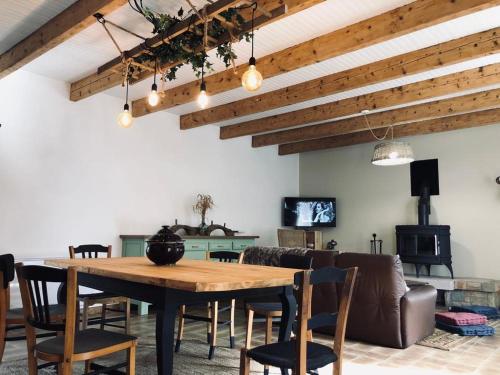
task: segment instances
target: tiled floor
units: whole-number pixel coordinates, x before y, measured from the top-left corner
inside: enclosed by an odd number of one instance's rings
[[[406,374],[410,375],[465,374],[500,375],[500,336],[498,335],[491,337],[476,338],[465,343],[450,351],[445,351],[427,347],[415,345],[405,350],[386,348],[358,342],[347,341],[344,356],[343,374],[364,374],[377,375]],[[152,315],[148,317],[133,317],[132,332],[144,341],[153,339],[155,319]],[[203,323],[193,323],[186,326],[185,340],[198,340],[200,347],[200,351],[206,350],[208,354],[208,346],[203,343],[206,333]],[[4,358],[4,362],[6,362],[25,357],[25,341],[7,342]],[[244,317],[239,315],[237,320],[236,335],[237,346],[242,345],[244,341]],[[254,331],[254,345],[262,342],[263,338],[262,324],[255,324]],[[221,328],[219,333],[220,345],[227,346],[227,328]],[[331,339],[316,335],[315,340],[331,344]],[[320,370],[320,374],[331,374],[331,369],[327,368]],[[187,355],[185,350],[176,355]],[[239,355],[239,351],[235,350],[235,357]],[[217,353],[214,360],[217,361]]]

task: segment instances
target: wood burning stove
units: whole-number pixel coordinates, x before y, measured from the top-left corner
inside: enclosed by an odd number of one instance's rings
[[[419,276],[421,266],[425,265],[429,275],[431,265],[446,265],[451,273],[451,277],[453,278],[450,241],[450,226],[444,225],[400,225],[396,226],[397,246],[397,251],[403,263],[410,263],[415,265],[416,275]]]
[[[411,163],[411,186],[412,196],[419,196],[418,211],[418,221],[419,225],[400,225],[396,226],[397,247],[397,253],[400,257],[402,262],[414,264],[417,277],[419,277],[421,265],[425,265],[430,276],[431,265],[446,265],[453,279],[450,239],[450,227],[446,225],[429,225],[430,205],[430,195],[439,195],[438,160],[436,159],[419,161]]]

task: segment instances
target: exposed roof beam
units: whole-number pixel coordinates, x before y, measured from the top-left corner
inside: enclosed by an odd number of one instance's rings
[[[200,24],[201,20],[194,13],[192,16],[175,25],[164,34],[158,34],[153,37],[148,39],[145,43],[142,43],[127,51],[124,51],[124,58],[130,58],[139,56],[147,51],[145,48],[146,45],[152,48],[160,45],[163,43],[168,43],[169,40],[182,34],[194,26]],[[240,0],[220,0],[208,5],[206,12],[207,12],[207,17],[212,17],[236,5],[242,1]],[[103,73],[103,72],[115,69],[121,69],[122,60],[122,56],[118,56],[104,64],[97,69],[97,73]]]
[[[494,89],[462,96],[431,102],[366,115],[371,129],[384,128],[391,125],[399,125],[406,122],[419,121],[457,114],[500,107],[500,89]],[[368,130],[366,120],[361,116],[315,125],[277,132],[254,136],[252,140],[252,147],[259,147],[277,144],[284,144],[313,139],[335,136]]]
[[[497,124],[500,117],[500,108],[457,115],[441,118],[414,122],[394,127],[394,138],[397,138],[435,133],[477,127],[488,125]],[[288,144],[279,145],[279,155],[286,155],[304,152],[335,148],[364,143],[370,143],[375,141],[373,135],[368,131],[364,131],[355,133],[300,142]],[[375,131],[376,135],[382,137],[388,128],[383,128]]]
[[[107,14],[124,5],[128,0],[79,0],[50,20],[37,30],[2,54],[0,56],[0,78],[2,78],[18,69],[60,44],[87,27],[95,23],[95,19],[92,14],[98,13]]]
[[[162,96],[158,105],[154,107],[149,106],[147,97],[136,100],[132,102],[132,112],[135,117],[140,117],[152,113],[170,108],[179,105],[188,103],[196,99],[199,92],[199,80],[195,80],[188,83],[163,91],[165,95]],[[231,69],[204,77],[210,94],[212,95],[232,89],[241,85],[241,77],[248,67],[246,63],[237,67],[236,70]],[[322,0],[308,0],[304,1],[294,0],[285,0],[284,2],[288,8],[287,15],[291,15],[305,9],[324,1]],[[259,70],[261,70],[260,65],[262,60],[259,60]]]
[[[188,128],[202,124],[218,122],[282,107],[333,94],[404,76],[418,73],[435,68],[458,63],[466,60],[500,52],[500,27],[487,31],[467,36],[365,65],[336,73],[273,91],[249,97],[241,100],[181,116],[181,128]],[[176,98],[168,95],[169,100],[173,102]]]
[[[123,78],[121,73],[117,71],[115,63],[122,58],[119,57],[101,67],[99,71],[72,83],[70,89],[70,100],[77,101],[93,95],[120,84]],[[269,11],[275,10],[274,18],[269,19],[265,16],[259,16],[258,19],[262,17],[256,24],[261,26],[268,23],[273,22],[283,16],[282,12],[276,12],[276,10],[284,10],[290,2],[293,8],[287,10],[286,15],[291,14],[304,8],[304,1],[294,0],[257,0],[259,5],[263,8]],[[209,11],[213,14],[220,12],[221,6],[227,7],[231,2],[232,6],[241,2],[241,0],[236,1],[221,0],[211,5]],[[142,44],[133,48],[129,53],[131,56],[135,56],[144,50]],[[153,74],[148,72],[141,75],[140,80],[145,79]],[[158,43],[161,37],[153,37],[153,43]],[[182,32],[182,26],[174,32]],[[313,0],[317,3],[324,0]],[[285,8],[283,8],[283,3],[285,3]],[[313,2],[311,0],[305,2]],[[250,13],[246,16],[249,17]]]
[[[330,120],[335,118],[353,115],[359,113],[365,109],[381,109],[413,102],[456,93],[466,90],[480,88],[500,82],[500,63],[485,66],[413,83],[360,96],[345,99],[277,115],[227,126],[220,128],[220,138],[225,139],[277,130],[295,126]]]
[[[483,9],[497,5],[500,1],[483,1],[477,0],[461,1],[439,0],[420,0],[324,35],[311,40],[261,58],[257,62],[258,67],[264,78],[268,78],[331,58],[403,35],[420,29]],[[199,81],[194,81],[166,91],[166,95],[157,107],[151,108],[147,103],[147,97],[133,102],[133,115],[137,117],[193,101],[199,93]],[[237,69],[237,75],[230,71],[221,72],[205,78],[211,95],[237,88],[241,85],[241,76],[248,66],[244,64]],[[210,110],[181,117],[181,129],[188,129],[219,121],[217,117],[211,117]],[[240,116],[238,107],[235,115],[227,118]]]

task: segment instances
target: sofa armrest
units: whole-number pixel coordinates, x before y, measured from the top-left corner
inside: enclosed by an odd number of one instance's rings
[[[403,346],[405,348],[430,335],[434,332],[435,324],[435,307],[437,295],[436,288],[428,285],[414,287],[401,298],[401,326]]]

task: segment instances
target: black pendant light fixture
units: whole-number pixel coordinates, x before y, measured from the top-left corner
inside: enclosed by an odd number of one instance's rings
[[[249,60],[249,66],[247,71],[243,74],[242,79],[242,85],[244,89],[250,92],[256,91],[261,87],[263,82],[263,78],[260,72],[256,68],[256,60],[254,56],[254,38],[255,40],[254,31],[254,27],[255,11],[257,7],[257,3],[255,1],[252,5],[251,45],[251,57]]]
[[[133,120],[134,120],[130,111],[128,101],[128,96],[129,82],[127,77],[126,82],[126,100],[124,105],[123,110],[119,115],[117,121],[120,126],[124,128],[128,128],[132,126]]]
[[[202,67],[201,77],[200,92],[197,99],[198,104],[201,109],[205,109],[208,106],[209,98],[208,99],[206,84],[204,80],[204,74],[205,58],[205,54],[203,54],[203,58]]]
[[[153,107],[154,107],[159,104],[160,99],[159,95],[157,91],[156,77],[157,73],[157,59],[155,59],[154,78],[153,84],[152,85],[150,94],[148,96],[148,104]]]

